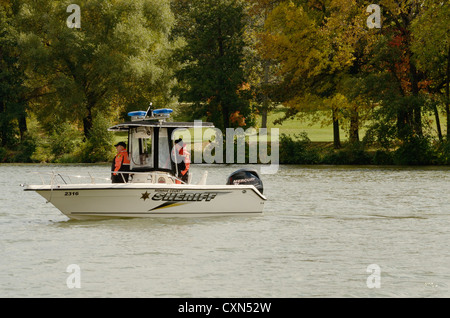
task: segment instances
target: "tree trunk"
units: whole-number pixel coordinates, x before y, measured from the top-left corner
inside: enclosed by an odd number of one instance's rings
[[[447,119],[447,141],[450,141],[450,44],[449,47],[447,59],[447,63],[446,90],[446,104],[445,108]]]
[[[222,113],[224,129],[229,128],[230,128],[230,116],[229,109],[228,105],[225,105],[222,101],[221,104]]]
[[[267,121],[268,113],[268,109],[263,106],[261,115],[262,117],[261,129],[262,128],[267,128]]]
[[[443,137],[441,128],[439,114],[436,104],[434,104],[433,107],[433,111],[435,116],[437,132],[438,132],[438,137],[441,142],[443,138]]]
[[[421,106],[418,102],[417,104],[415,99],[412,111],[413,112],[412,117],[413,131],[419,136],[423,136],[422,125],[422,121]],[[413,62],[411,62],[411,57],[410,59],[411,84],[412,92],[412,93],[414,97],[418,98],[419,95],[418,78],[419,75],[415,66]]]
[[[20,140],[23,141],[24,139],[25,134],[27,131],[26,113],[24,110],[19,116],[18,121],[19,130],[20,134]]]
[[[356,107],[353,108],[355,109],[352,109],[350,121],[349,138],[350,143],[355,143],[360,141],[359,136],[359,115]]]
[[[7,145],[7,126],[6,121],[3,115],[6,113],[5,109],[5,105],[3,99],[0,99],[0,132],[1,146],[4,147]]]
[[[336,110],[335,108],[332,109],[333,125],[333,132],[334,148],[337,149],[341,148],[340,138],[339,125],[339,121],[337,117]]]
[[[409,135],[409,125],[410,121],[409,119],[408,112],[403,109],[400,109],[397,113],[397,135],[400,140],[404,141]]]
[[[264,85],[263,102],[261,112],[262,119],[261,128],[267,128],[267,118],[268,114],[269,102],[267,93],[266,89],[267,89],[269,78],[268,80],[269,70],[269,65],[268,61],[264,61]]]
[[[226,65],[221,65],[220,75],[218,79],[220,91],[218,93],[218,101],[221,106],[222,113],[223,129],[229,128],[230,118],[230,111],[228,106],[224,102],[222,97],[224,93],[226,79],[224,77],[226,73]],[[223,58],[225,54],[224,51],[224,39],[222,33],[222,20],[219,15],[218,22],[218,36],[217,40],[218,48],[218,56],[224,64]]]
[[[90,136],[90,135],[93,125],[92,108],[93,107],[88,107],[87,110],[87,114],[83,119],[84,138],[86,141]]]

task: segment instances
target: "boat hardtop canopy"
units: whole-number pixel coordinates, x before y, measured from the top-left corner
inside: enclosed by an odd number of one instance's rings
[[[214,127],[214,124],[210,122],[204,122],[200,121],[196,122],[166,122],[173,110],[169,108],[164,108],[152,110],[151,105],[147,111],[137,111],[129,112],[127,115],[131,117],[131,121],[126,122],[113,126],[108,129],[110,131],[126,131],[130,129],[136,127],[147,127],[170,128],[183,128],[206,127]]]
[[[152,120],[147,119],[147,120],[132,121],[126,122],[113,126],[108,129],[110,131],[127,131],[131,128],[140,127],[147,127],[170,128],[181,128],[208,127],[214,127],[214,124],[209,122],[200,122],[196,123],[192,122],[169,122],[161,121],[163,122]]]
[[[130,172],[145,172],[160,171],[176,175],[179,169],[180,160],[183,160],[175,149],[176,137],[175,131],[178,129],[187,129],[197,127],[205,128],[210,127],[214,127],[213,123],[200,121],[192,122],[173,122],[167,121],[173,111],[168,108],[156,109],[152,110],[151,105],[147,111],[134,111],[127,114],[131,117],[131,121],[118,124],[109,128],[109,131],[119,132],[124,131],[128,132],[128,150],[130,162]]]

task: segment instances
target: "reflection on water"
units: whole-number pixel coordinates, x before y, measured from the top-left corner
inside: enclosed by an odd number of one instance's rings
[[[277,174],[263,176],[264,192],[268,199],[263,216],[247,217],[222,217],[181,219],[119,219],[88,221],[69,220],[37,194],[23,191],[19,184],[41,181],[32,171],[75,171],[107,176],[108,165],[79,166],[17,165],[1,165],[0,236],[0,296],[11,297],[278,297],[449,297],[450,271],[450,254],[448,249],[450,218],[450,169],[440,167],[399,168],[393,167],[281,166]],[[194,179],[199,178],[203,170],[209,170],[208,184],[225,184],[227,176],[239,167],[233,166],[193,166]],[[78,264],[81,270],[81,289],[69,289],[66,284],[69,264]],[[368,288],[366,282],[369,275],[367,266],[377,264],[381,270],[381,288]]]

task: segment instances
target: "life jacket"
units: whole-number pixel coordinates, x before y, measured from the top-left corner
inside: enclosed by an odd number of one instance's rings
[[[119,171],[129,171],[130,160],[129,159],[128,153],[126,149],[124,149],[117,154],[113,162],[113,165],[112,170],[116,172]],[[113,173],[113,175],[117,175],[117,173]]]
[[[177,157],[177,162],[178,178],[179,178],[185,182],[187,182],[187,176],[190,166],[190,154],[187,150],[185,145],[178,150]],[[177,185],[182,183],[178,180],[176,180]]]
[[[185,146],[184,146],[179,150],[179,154],[182,159],[178,164],[178,170],[179,174],[184,175],[187,173],[190,167],[190,155]]]

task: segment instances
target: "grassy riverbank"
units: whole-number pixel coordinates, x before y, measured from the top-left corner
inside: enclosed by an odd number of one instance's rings
[[[278,128],[280,133],[295,138],[295,136],[305,132],[312,142],[317,142],[321,143],[326,142],[333,142],[333,131],[332,124],[328,119],[325,114],[319,115],[314,119],[306,120],[308,119],[301,120],[297,118],[289,119],[282,122],[282,124],[274,124],[274,121],[283,118],[287,109],[281,106],[279,106],[269,113],[267,123],[267,128]],[[344,130],[340,128],[340,135],[343,141],[347,140],[346,134]],[[261,121],[259,117],[258,124],[261,125]]]
[[[362,127],[359,131],[360,142],[349,143],[347,133],[341,126],[340,134],[341,148],[335,149],[333,145],[333,128],[327,114],[317,114],[313,117],[300,119],[296,118],[284,120],[281,124],[273,124],[278,119],[284,117],[286,108],[278,107],[268,115],[267,128],[278,128],[280,135],[280,163],[287,164],[340,164],[389,165],[450,165],[450,143],[446,141],[440,141],[435,138],[427,137],[420,137],[412,138],[404,143],[391,143],[388,148],[365,137],[367,131],[366,127]],[[428,118],[429,126],[425,133],[428,137],[436,134],[433,127],[433,117]],[[447,127],[443,125],[443,132]]]

